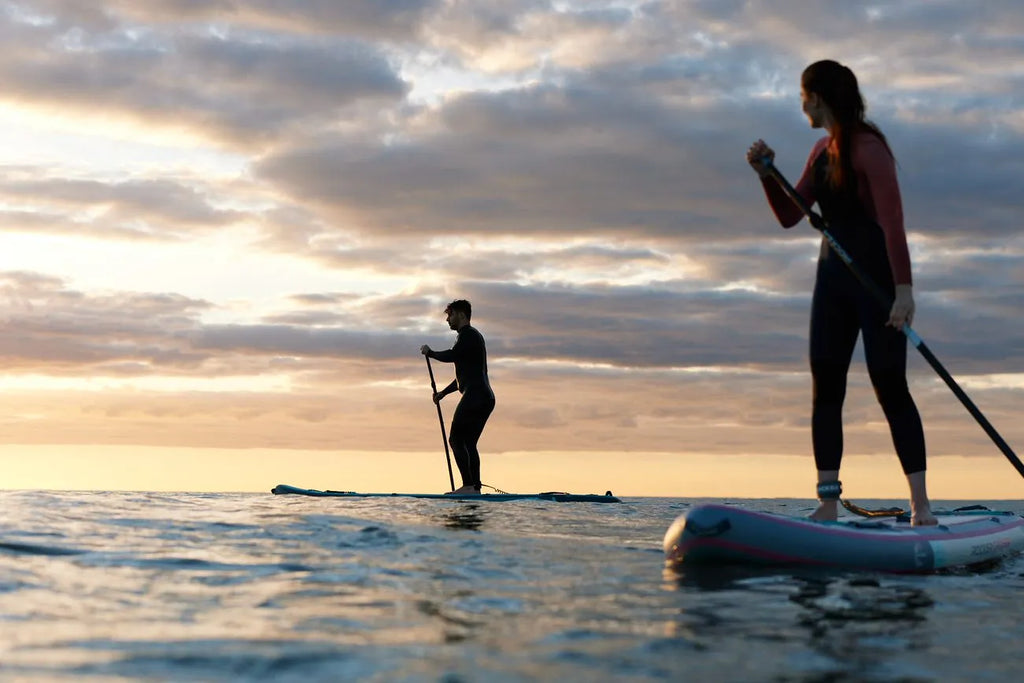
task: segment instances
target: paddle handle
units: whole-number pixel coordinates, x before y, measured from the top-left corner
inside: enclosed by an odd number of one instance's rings
[[[887,311],[892,307],[892,298],[857,265],[842,246],[829,231],[827,223],[823,217],[813,211],[806,201],[794,188],[775,166],[770,157],[763,157],[762,162],[768,172],[788,197],[808,218],[813,227],[820,231],[832,249],[850,270],[855,277]],[[921,354],[952,391],[1022,477],[1024,477],[1024,465],[1010,447],[931,351],[920,336],[906,323],[900,328],[911,343]]]
[[[439,402],[435,402],[445,453],[451,488],[454,492],[455,487],[447,436],[445,430],[442,412]],[[433,395],[437,393],[435,381],[429,356],[424,355],[428,370],[432,392],[432,401]]]

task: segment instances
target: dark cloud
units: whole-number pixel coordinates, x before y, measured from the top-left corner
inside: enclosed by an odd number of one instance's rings
[[[195,347],[209,351],[241,351],[249,353],[304,356],[354,357],[360,360],[391,359],[408,356],[418,351],[418,339],[402,334],[384,334],[374,331],[363,331],[341,328],[325,329],[307,326],[262,324],[258,325],[226,325],[206,326],[194,339]]]
[[[570,235],[584,231],[618,235],[701,237],[721,233],[735,215],[737,176],[749,182],[749,170],[742,167],[742,154],[747,143],[730,136],[731,149],[720,144],[723,134],[708,134],[698,148],[679,144],[685,117],[656,105],[624,105],[619,93],[543,88],[455,98],[438,112],[424,112],[434,132],[420,140],[373,147],[349,139],[321,140],[317,146],[282,152],[266,159],[256,168],[263,177],[368,231],[469,235],[540,233]],[[734,112],[700,111],[700,117],[732,118]],[[731,178],[716,172],[725,166]]]
[[[190,348],[186,338],[196,326],[199,312],[209,307],[208,303],[173,294],[136,294],[122,293],[91,295],[69,289],[59,280],[28,273],[0,272],[0,302],[4,323],[0,328],[0,351],[9,372],[46,370],[52,373],[94,371],[107,364],[111,372],[121,374],[124,370],[144,366],[147,372],[172,371],[176,368],[196,368],[207,357]]]
[[[236,30],[218,30],[215,25],[187,25],[176,28],[157,25],[144,28],[126,23],[89,23],[71,27],[59,21],[24,24],[8,15],[6,24],[0,18],[0,37],[5,38],[9,56],[0,68],[5,85],[6,100],[63,109],[77,107],[91,114],[118,115],[171,128],[189,127],[233,146],[254,149],[299,126],[320,126],[354,114],[349,109],[368,100],[399,101],[408,87],[396,74],[382,48],[349,33],[332,39]]]
[[[423,20],[434,12],[441,3],[437,0],[349,0],[342,2],[327,0],[245,0],[153,0],[142,5],[130,0],[106,0],[101,3],[83,3],[72,0],[30,0],[17,3],[7,15],[18,23],[55,25],[64,30],[108,31],[119,26],[136,28],[200,24],[221,27],[259,28],[310,34],[342,32],[347,34],[383,40],[408,40],[415,36]]]
[[[347,0],[343,2],[328,0],[294,0],[288,3],[275,0],[219,0],[212,2],[196,2],[192,0],[159,0],[142,6],[129,0],[122,0],[111,5],[119,12],[138,21],[151,21],[154,16],[162,16],[165,22],[178,22],[183,19],[220,24],[248,26],[315,34],[341,33],[388,41],[406,41],[415,37],[425,19],[432,15],[443,3],[439,0]]]

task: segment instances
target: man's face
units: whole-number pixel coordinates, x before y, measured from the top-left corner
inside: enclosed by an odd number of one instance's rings
[[[463,312],[450,310],[446,312],[446,320],[451,330],[458,330],[464,323],[465,318]]]

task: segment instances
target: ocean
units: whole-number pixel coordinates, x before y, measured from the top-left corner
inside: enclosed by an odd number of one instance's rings
[[[0,681],[664,681],[1006,681],[1024,671],[1024,559],[1015,557],[985,571],[926,576],[895,576],[875,573],[708,569],[681,573],[665,566],[661,542],[671,520],[702,499],[624,498],[623,504],[520,502],[486,503],[406,499],[324,499],[249,493],[189,493],[0,491]],[[756,509],[802,514],[812,510],[812,500],[718,500]],[[1024,501],[986,502],[992,508],[1024,512]],[[887,507],[904,501],[857,501]]]

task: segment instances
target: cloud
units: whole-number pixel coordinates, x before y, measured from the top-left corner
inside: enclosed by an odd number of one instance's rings
[[[697,238],[722,234],[731,221],[754,215],[748,208],[738,214],[736,174],[749,182],[749,170],[741,168],[743,142],[726,159],[714,133],[679,145],[688,125],[700,129],[704,124],[687,124],[685,112],[672,112],[656,103],[634,104],[622,101],[616,92],[544,87],[520,91],[460,96],[436,111],[421,111],[423,135],[391,144],[366,145],[346,138],[319,140],[316,145],[270,155],[256,167],[259,175],[304,201],[316,203],[340,224],[367,232],[450,234],[463,236],[538,233],[571,235],[586,231],[612,236],[665,236]],[[706,117],[735,118],[733,112],[711,108],[698,111],[704,121]]]
[[[29,441],[56,438],[215,445],[335,447],[340,438],[365,449],[435,448],[437,436],[418,347],[452,342],[440,312],[451,298],[470,297],[488,343],[499,406],[487,436],[491,449],[615,449],[806,452],[807,442],[806,329],[818,236],[806,225],[779,230],[743,157],[749,142],[761,136],[777,148],[780,168],[794,181],[816,136],[799,112],[799,71],[814,58],[835,57],[855,66],[875,118],[896,150],[915,265],[918,330],[957,377],[1015,374],[1024,358],[1019,191],[1024,123],[1019,113],[1020,76],[1002,66],[1020,61],[1022,17],[1015,3],[874,3],[693,2],[389,1],[76,3],[52,0],[6,6],[0,14],[5,106],[43,129],[58,117],[82,136],[130,125],[169,148],[167,131],[179,131],[188,146],[231,154],[219,173],[152,162],[127,172],[112,159],[19,159],[0,174],[0,229],[21,255],[52,248],[56,234],[73,250],[86,240],[126,242],[144,253],[176,243],[234,240],[228,257],[179,259],[165,289],[111,260],[85,267],[57,257],[0,276],[1,349],[8,381],[72,382],[70,393],[16,390],[17,435]],[[979,450],[979,437],[949,393],[915,355],[911,378],[938,450]],[[892,450],[861,368],[855,364],[848,418],[856,449]],[[1019,388],[1006,378],[975,390],[1000,424],[1010,423]],[[425,429],[395,429],[387,416],[424,413]],[[106,289],[93,285],[97,270],[113,272]],[[184,286],[197,280],[212,284],[200,296]],[[237,255],[253,272],[224,268]],[[86,384],[111,380],[115,389],[90,391]]]
[[[336,448],[341,437],[348,448],[367,450],[435,449],[436,436],[418,344],[428,342],[441,349],[452,340],[441,324],[436,294],[413,297],[358,297],[344,293],[294,296],[296,320],[286,324],[210,325],[199,319],[211,304],[171,295],[77,293],[57,279],[10,271],[0,278],[6,334],[0,340],[9,382],[20,373],[42,373],[73,382],[58,392],[9,385],[4,392],[6,431],[18,443],[118,443],[231,447]],[[755,318],[756,296],[747,319],[715,296],[677,296],[665,287],[660,303],[638,290],[587,288],[506,288],[477,283],[469,294],[479,298],[474,321],[487,337],[499,408],[487,435],[488,451],[609,449],[733,453],[757,447],[778,453],[805,451],[809,381],[805,368],[803,331],[791,326],[803,314],[774,305]],[[974,428],[955,399],[918,361],[911,379],[931,432],[939,435],[934,453],[975,452],[986,447],[984,434]],[[860,452],[888,452],[888,437],[862,367],[854,366],[847,411],[851,447]],[[1012,410],[1014,392],[996,387],[970,392],[983,400],[988,415],[1011,439],[1017,436]],[[409,415],[406,428],[381,430],[380,415]],[[352,319],[340,326],[330,310],[345,304]],[[435,373],[441,383],[450,376],[451,366],[435,362]],[[236,378],[259,379],[250,390],[238,391]],[[727,333],[738,341],[720,344]],[[716,321],[730,330],[716,332]]]
[[[44,168],[8,169],[6,177],[0,180],[0,199],[17,210],[0,211],[0,225],[15,231],[31,230],[120,239],[174,239],[189,233],[209,231],[256,217],[254,213],[215,206],[219,190],[215,184],[196,178],[163,176],[110,180],[53,176]]]
[[[8,56],[0,70],[6,84],[4,98],[11,103],[64,111],[71,107],[92,118],[114,116],[173,129],[188,129],[228,146],[258,149],[290,129],[322,125],[342,119],[365,100],[400,101],[406,87],[381,48],[356,36],[338,41],[245,30],[219,30],[216,23],[138,26],[110,13],[102,20],[87,21],[76,15],[49,19],[42,8],[43,17],[29,21],[9,13],[0,28]]]
[[[124,369],[138,363],[150,372],[158,368],[169,369],[199,365],[205,357],[191,349],[183,338],[195,325],[199,312],[208,307],[206,302],[191,300],[176,294],[138,294],[118,293],[89,295],[65,288],[59,280],[30,273],[0,272],[0,301],[4,324],[0,328],[0,351],[8,372],[44,371],[55,374]]]
[[[199,3],[188,0],[157,0],[142,6],[128,0],[106,3],[110,11],[137,21],[148,23],[154,21],[173,23],[187,21],[249,27],[314,35],[342,33],[386,41],[403,41],[415,38],[423,21],[437,10],[442,3],[437,0],[352,0],[340,3],[329,0],[294,0],[287,2],[272,0],[248,0],[244,2],[229,0]]]

